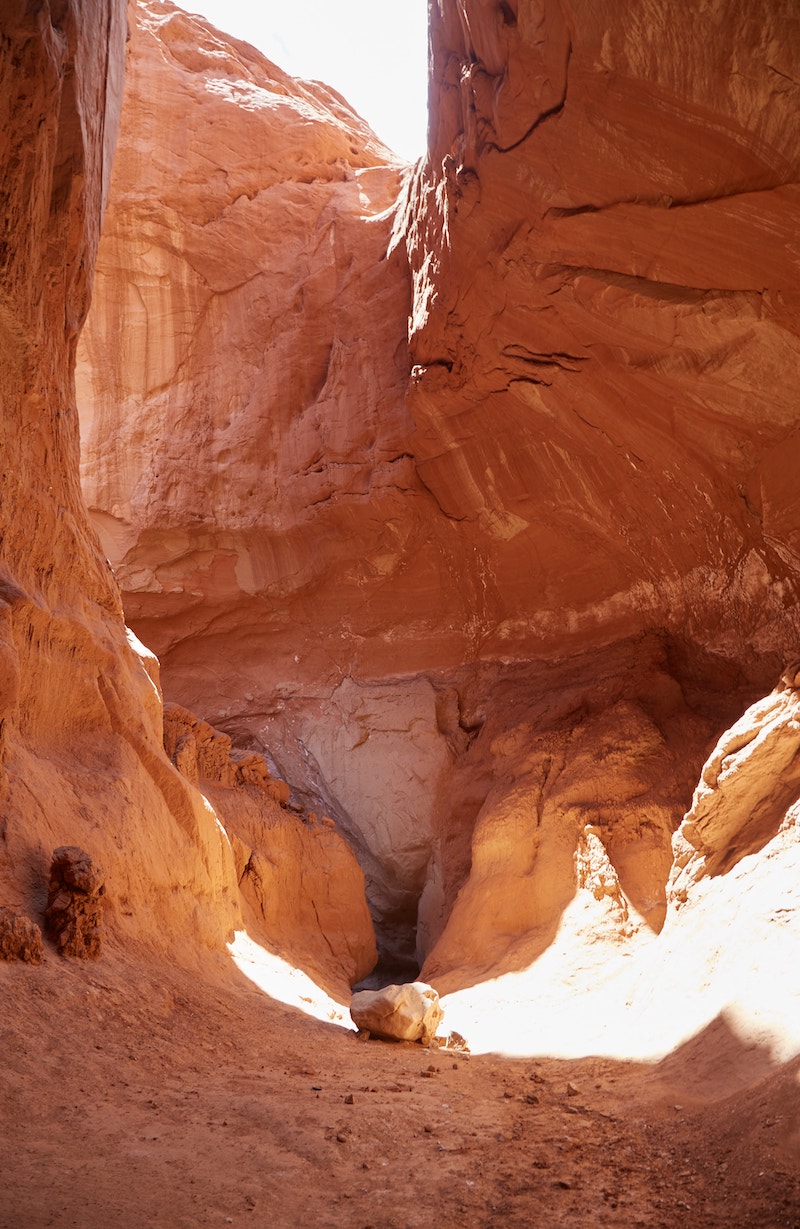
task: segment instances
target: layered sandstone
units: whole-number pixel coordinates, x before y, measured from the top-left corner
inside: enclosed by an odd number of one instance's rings
[[[428,159],[405,176],[344,103],[322,87],[293,81],[252,51],[166,4],[137,6],[120,149],[80,371],[85,490],[135,629],[161,656],[167,694],[210,720],[295,785],[302,805],[332,815],[359,854],[385,956],[410,962],[413,951],[446,986],[521,967],[551,942],[579,885],[596,911],[576,941],[588,945],[595,923],[615,942],[645,943],[664,923],[672,839],[710,742],[793,656],[798,632],[798,528],[791,487],[799,447],[795,411],[800,374],[798,272],[797,18],[791,0],[748,1],[734,13],[720,0],[687,13],[657,6],[441,0],[431,8],[431,141]]]

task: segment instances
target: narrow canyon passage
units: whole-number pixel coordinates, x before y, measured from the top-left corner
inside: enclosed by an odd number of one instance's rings
[[[708,842],[677,836],[713,742],[773,683],[797,646],[796,520],[785,497],[797,439],[793,403],[798,369],[796,302],[780,252],[793,224],[798,151],[786,134],[794,94],[774,84],[774,48],[794,19],[779,0],[747,30],[725,25],[711,61],[699,17],[686,55],[674,56],[661,13],[632,37],[623,14],[565,13],[559,4],[486,7],[463,23],[456,4],[431,12],[431,147],[425,160],[405,169],[324,87],[292,80],[256,53],[173,7],[140,5],[130,48],[126,97],[92,307],[77,357],[84,493],[136,632],[159,655],[164,693],[231,739],[233,760],[255,753],[290,790],[288,808],[307,829],[329,824],[346,839],[361,868],[380,961],[372,981],[427,978],[446,996],[529,975],[533,994],[549,994],[560,978],[593,995],[604,961],[620,973],[616,996],[594,998],[601,1037],[627,996],[622,969],[665,960],[665,987],[675,973],[681,940],[660,939],[681,857],[703,867]],[[265,902],[282,874],[286,816],[260,835],[251,817],[235,861],[262,925],[299,958],[303,943]],[[781,802],[765,786],[768,838],[780,839],[793,803],[793,777]],[[757,121],[729,66],[734,47],[766,101]],[[345,977],[361,985],[367,949],[362,931]],[[753,842],[744,835],[714,854],[733,868]],[[156,141],[165,156],[143,167],[141,149]],[[199,159],[225,171],[197,176]],[[326,917],[341,926],[341,897]],[[169,109],[151,102],[168,88]]]
[[[395,157],[335,90],[299,79],[167,0],[0,0],[0,810],[0,1229],[267,1224],[409,1229],[457,1226],[800,1226],[800,509],[797,498],[800,283],[800,20],[793,0],[661,4],[586,0],[442,0],[430,5],[430,148],[413,167]],[[354,1028],[353,986],[420,976],[445,1015],[431,1044],[387,1043]]]

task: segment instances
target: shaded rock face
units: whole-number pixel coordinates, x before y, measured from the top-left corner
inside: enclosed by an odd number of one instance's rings
[[[738,5],[734,15],[722,0],[685,13],[682,6],[542,2],[505,4],[444,0],[432,6],[431,154],[415,178],[407,214],[415,292],[410,345],[413,368],[409,398],[416,470],[446,516],[474,538],[480,599],[469,602],[483,654],[557,653],[622,634],[659,626],[746,665],[766,656],[776,673],[797,636],[797,519],[782,495],[798,444],[795,406],[800,368],[797,226],[800,153],[796,130],[798,15],[792,0]]]
[[[409,973],[424,959],[426,978],[521,961],[553,934],[578,882],[611,934],[659,930],[665,914],[672,840],[709,744],[794,653],[798,633],[797,398],[800,375],[798,272],[798,20],[792,0],[683,8],[589,3],[441,0],[431,6],[430,156],[406,177],[336,97],[292,80],[251,51],[166,5],[137,7],[119,156],[80,366],[84,489],[136,630],[160,654],[168,696],[205,717],[342,828],[360,857],[384,961]]]
[[[226,787],[251,786],[259,790],[273,801],[280,804],[287,803],[292,793],[287,783],[272,777],[264,757],[256,754],[233,753],[231,738],[176,704],[164,704],[164,744],[167,754],[181,773],[195,785],[209,780]]]

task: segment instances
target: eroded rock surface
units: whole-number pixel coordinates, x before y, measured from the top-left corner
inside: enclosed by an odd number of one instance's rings
[[[359,868],[341,839],[328,830],[318,839],[310,831],[292,844],[280,830],[289,787],[271,776],[257,755],[218,756],[230,742],[190,716],[183,734],[183,766],[194,765],[186,780],[165,756],[158,662],[125,628],[118,588],[89,521],[80,491],[74,364],[78,335],[87,312],[121,101],[127,30],[125,5],[118,0],[66,1],[57,5],[4,5],[0,49],[0,304],[0,455],[3,465],[0,511],[0,894],[16,906],[5,922],[3,946],[35,956],[35,936],[16,917],[39,915],[53,849],[57,849],[46,917],[61,950],[77,956],[98,954],[102,865],[112,886],[101,914],[109,944],[134,944],[178,959],[208,945],[220,949],[243,922],[239,879],[255,843],[244,853],[200,789],[217,760],[225,771],[214,783],[224,792],[230,782],[251,794],[249,822],[261,832],[259,851],[284,867],[269,880],[269,922],[276,918],[276,940],[302,953],[308,945],[319,976],[337,984],[342,999],[375,959]],[[343,178],[337,162],[345,136],[334,149],[323,141],[331,179]],[[247,201],[248,182],[238,180],[234,199]],[[132,337],[127,325],[115,335],[114,347]],[[264,833],[271,824],[278,832],[272,844]],[[148,145],[145,162],[159,161]],[[332,114],[344,106],[331,97]]]
[[[786,257],[798,219],[800,152],[796,129],[798,14],[791,0],[743,4],[733,15],[722,1],[686,13],[676,38],[674,11],[653,6],[542,3],[493,5],[446,0],[432,10],[433,94],[431,154],[413,182],[407,217],[415,291],[411,336],[413,449],[418,474],[461,536],[469,535],[476,549],[468,606],[483,654],[562,653],[566,647],[657,626],[742,662],[791,650],[797,630],[797,563],[794,517],[775,512],[797,447],[795,404],[800,357],[797,255]]]
[[[0,494],[0,798],[2,805],[0,884],[29,913],[37,913],[54,846],[88,843],[114,879],[116,906],[108,922],[118,936],[132,929],[159,944],[166,928],[205,942],[220,943],[236,916],[231,859],[216,827],[168,763],[162,752],[160,699],[150,673],[156,666],[126,636],[117,587],[88,521],[79,486],[74,361],[78,333],[86,315],[121,100],[126,26],[124,6],[109,0],[67,1],[56,6],[5,5],[0,50],[0,96],[3,116],[0,177],[0,454],[4,466]]]
[[[409,277],[400,255],[386,257],[402,167],[340,97],[320,84],[295,81],[244,43],[236,43],[168,3],[142,3],[132,10],[130,66],[111,197],[98,265],[94,312],[82,339],[78,377],[82,418],[84,489],[98,530],[130,603],[128,616],[147,628],[157,653],[196,641],[197,631],[219,617],[218,666],[205,650],[185,663],[201,694],[215,669],[233,701],[251,690],[247,676],[259,680],[251,704],[263,696],[264,633],[280,679],[298,654],[323,659],[333,643],[328,627],[323,644],[313,644],[317,629],[333,620],[349,638],[347,611],[370,580],[391,574],[408,538],[400,511],[413,477],[413,461],[403,449],[410,425],[404,404]],[[244,642],[251,637],[251,665]]]
[[[206,781],[225,786],[251,786],[260,790],[276,803],[284,804],[289,801],[291,791],[287,783],[272,776],[265,758],[259,754],[233,751],[231,738],[176,704],[164,704],[164,740],[165,750],[182,775],[195,784]]]
[[[164,706],[165,749],[176,766],[201,792],[222,824],[231,847],[248,933],[310,976],[330,994],[345,1002],[352,986],[372,971],[378,958],[374,930],[367,903],[363,870],[332,819],[294,804],[288,809],[291,793],[288,783],[273,777],[263,756],[234,750],[229,737],[175,703]]]
[[[772,693],[752,706],[722,737],[704,766],[690,807],[674,839],[675,864],[670,883],[670,897],[677,905],[685,902],[693,884],[707,877],[723,876],[749,856],[755,855],[776,839],[797,842],[800,813],[800,661],[787,666]]]

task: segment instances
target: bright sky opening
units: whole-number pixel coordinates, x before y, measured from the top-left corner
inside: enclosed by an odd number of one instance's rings
[[[425,152],[427,125],[427,0],[306,0],[300,5],[280,0],[181,0],[181,8],[202,15],[220,30],[249,42],[290,75],[323,81],[343,95],[383,141],[400,156],[412,162]]]

